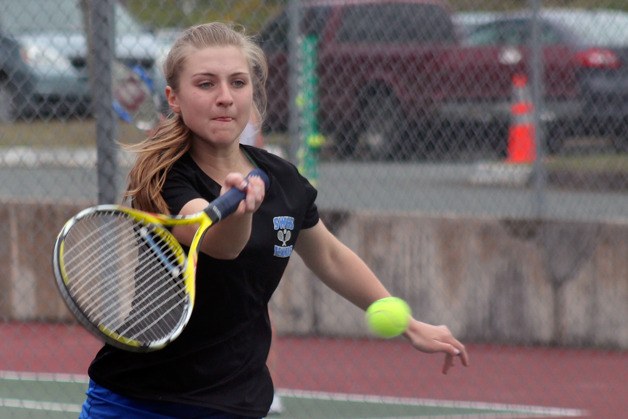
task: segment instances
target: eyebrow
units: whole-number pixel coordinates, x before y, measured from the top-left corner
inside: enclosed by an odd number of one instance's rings
[[[236,72],[228,75],[228,77],[248,76],[251,74],[247,71],[242,71],[240,72]],[[193,76],[206,76],[215,77],[218,75],[217,74],[210,72],[201,72],[193,74]]]

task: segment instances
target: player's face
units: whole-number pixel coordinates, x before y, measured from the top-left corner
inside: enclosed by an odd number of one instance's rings
[[[170,106],[175,113],[180,113],[187,126],[202,140],[214,146],[219,147],[237,144],[239,136],[249,120],[253,103],[253,89],[247,61],[242,51],[237,47],[228,46],[224,47],[210,47],[192,51],[186,60],[179,78],[179,89],[175,92],[169,86],[166,92]]]

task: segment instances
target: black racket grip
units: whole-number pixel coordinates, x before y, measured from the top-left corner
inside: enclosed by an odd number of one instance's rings
[[[238,207],[240,203],[246,196],[245,192],[237,188],[232,188],[212,202],[205,211],[209,215],[213,222],[216,222],[232,214]],[[257,177],[261,178],[265,185],[265,189],[268,190],[269,184],[269,179],[267,174],[262,169],[256,168],[247,175],[245,179],[247,180],[252,177]]]

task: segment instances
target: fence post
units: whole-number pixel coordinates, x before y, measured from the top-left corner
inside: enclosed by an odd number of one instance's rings
[[[301,62],[299,41],[302,10],[300,0],[290,0],[288,3],[288,17],[289,21],[288,36],[288,62],[289,74],[288,78],[289,88],[289,111],[288,132],[290,140],[289,147],[289,160],[296,164],[298,151],[300,146],[301,114],[296,104],[300,86]]]
[[[542,54],[543,48],[541,37],[540,12],[541,4],[540,0],[529,0],[532,11],[532,22],[530,42],[531,57],[529,70],[531,77],[532,101],[534,105],[534,109],[532,115],[532,121],[535,132],[536,146],[536,157],[533,164],[533,173],[535,196],[534,209],[534,216],[537,218],[542,218],[546,211],[545,205],[546,181],[546,171],[544,165],[543,159],[545,155],[545,131],[541,115],[544,111],[543,90],[544,66]]]
[[[318,94],[317,63],[317,50],[318,40],[315,35],[307,35],[302,40],[301,57],[302,61],[301,70],[301,80],[300,89],[297,99],[297,107],[300,111],[301,119],[303,124],[300,139],[300,145],[297,156],[299,170],[315,187],[318,182],[318,165],[319,153],[324,141],[324,137],[320,134],[318,126],[318,102],[317,98]]]
[[[88,13],[87,38],[91,43],[88,48],[89,54],[88,59],[91,96],[91,104],[96,123],[97,168],[98,188],[98,203],[113,203],[117,200],[118,194],[116,181],[117,165],[116,125],[117,121],[112,105],[113,101],[112,90],[112,67],[115,54],[115,25],[114,0],[86,0]]]

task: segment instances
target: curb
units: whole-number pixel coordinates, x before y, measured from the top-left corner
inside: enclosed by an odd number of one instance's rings
[[[11,147],[2,150],[0,153],[0,166],[5,167],[16,167],[35,168],[44,166],[49,167],[89,168],[96,166],[97,156],[95,148],[85,148],[81,149],[71,148],[45,149],[36,149],[24,147]],[[118,162],[122,167],[130,167],[133,162],[133,155],[122,150],[117,150]]]
[[[555,188],[584,191],[603,192],[622,192],[628,190],[628,173],[605,171],[607,172],[578,172],[571,170],[547,169],[547,184]],[[534,179],[533,165],[510,164],[504,163],[479,163],[474,169],[473,173],[468,180],[472,185],[497,186],[526,187],[530,186]]]

